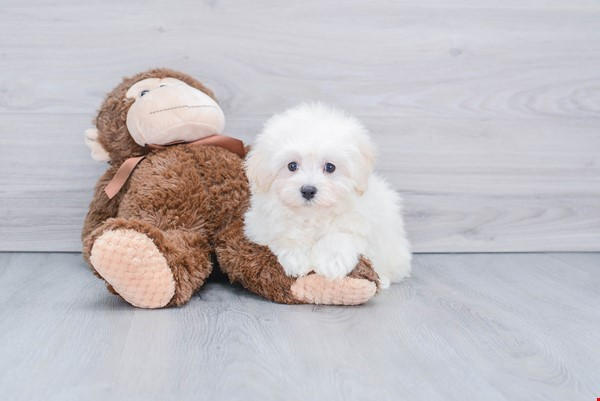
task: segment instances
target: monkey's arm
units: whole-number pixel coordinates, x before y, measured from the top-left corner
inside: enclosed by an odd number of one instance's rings
[[[322,276],[314,274],[298,278],[286,276],[276,257],[268,247],[255,244],[250,241],[244,236],[242,218],[229,225],[218,237],[216,247],[216,252],[220,267],[228,276],[231,281],[239,283],[252,292],[272,301],[288,304],[304,304],[355,305],[365,303],[376,294],[378,283],[378,278],[369,261],[361,257],[355,269],[346,277],[335,280],[330,280]]]

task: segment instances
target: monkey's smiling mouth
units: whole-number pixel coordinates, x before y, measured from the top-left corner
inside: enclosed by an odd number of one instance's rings
[[[154,114],[166,111],[185,108],[191,109],[192,108],[214,108],[217,106],[211,105],[180,105],[182,106],[177,106],[158,110],[150,112],[149,114]]]

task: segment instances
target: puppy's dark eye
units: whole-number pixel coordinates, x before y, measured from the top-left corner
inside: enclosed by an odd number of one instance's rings
[[[334,164],[330,163],[326,163],[324,169],[327,173],[333,173],[335,171],[336,167]]]
[[[289,171],[296,171],[298,168],[298,163],[296,162],[290,162],[287,167],[288,167]]]
[[[142,90],[140,93],[140,97],[141,97],[148,93],[150,91],[148,90]]]

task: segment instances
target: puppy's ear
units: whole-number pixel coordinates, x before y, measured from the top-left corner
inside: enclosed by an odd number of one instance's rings
[[[369,178],[373,171],[375,160],[375,149],[373,144],[369,138],[365,136],[358,144],[358,156],[354,163],[354,173],[353,175],[355,183],[354,190],[361,197],[367,189],[368,182]]]
[[[264,152],[258,151],[254,146],[248,154],[244,163],[245,168],[251,187],[254,192],[268,192],[275,177],[276,173],[271,166],[271,156]]]

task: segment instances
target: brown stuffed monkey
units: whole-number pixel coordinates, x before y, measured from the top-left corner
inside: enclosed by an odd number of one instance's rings
[[[84,258],[98,277],[106,281],[108,289],[134,306],[145,308],[156,308],[184,304],[204,283],[213,268],[212,255],[216,256],[219,266],[232,282],[237,282],[256,294],[279,303],[358,304],[366,302],[377,292],[378,278],[367,260],[360,260],[355,269],[348,277],[332,281],[315,274],[299,278],[287,277],[269,248],[252,243],[243,236],[243,217],[249,202],[249,187],[243,168],[244,146],[239,140],[221,135],[224,125],[224,116],[211,91],[190,76],[169,69],[153,69],[126,79],[108,94],[95,119],[96,128],[86,131],[86,141],[92,149],[92,157],[96,160],[109,162],[109,168],[98,182],[82,232]]]

